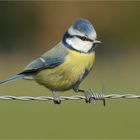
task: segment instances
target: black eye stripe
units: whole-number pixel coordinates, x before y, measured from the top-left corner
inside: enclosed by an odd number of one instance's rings
[[[92,42],[94,41],[84,36],[75,35],[75,37],[77,37],[84,41],[88,41]]]
[[[93,42],[93,40],[88,38],[84,36],[76,35],[71,35],[70,33],[66,32],[65,34],[65,38],[72,38],[76,37],[84,41],[88,41]]]

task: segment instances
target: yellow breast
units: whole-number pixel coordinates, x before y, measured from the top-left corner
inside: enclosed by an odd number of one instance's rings
[[[90,71],[93,65],[93,63],[95,59],[95,52],[89,53],[88,54],[84,53],[80,53],[72,50],[68,50],[68,54],[65,59],[63,64],[60,65],[54,68],[50,69],[45,69],[41,71],[35,76],[35,80],[40,84],[43,85],[52,90],[59,91],[61,91],[69,89],[79,80],[84,73],[86,68],[89,72]]]

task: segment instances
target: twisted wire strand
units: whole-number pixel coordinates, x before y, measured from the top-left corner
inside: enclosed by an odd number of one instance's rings
[[[113,94],[105,95],[101,93],[95,93],[91,95],[92,99],[94,100],[98,100],[113,99],[123,98],[128,99],[140,99],[140,95],[130,94]],[[34,100],[45,101],[54,100],[54,98],[50,96],[17,96],[3,95],[5,96],[0,96],[0,100],[18,100],[27,101]],[[85,96],[75,95],[73,96],[60,96],[60,100],[62,101],[67,100],[80,100],[85,99]]]
[[[87,90],[88,94],[94,103],[95,103],[96,100],[100,100],[102,101],[104,106],[106,105],[106,99],[117,99],[121,98],[126,99],[140,99],[140,95],[132,94],[110,94],[106,95],[104,94],[105,92],[105,87],[106,86],[102,85],[101,90],[99,93],[92,91],[91,89]],[[44,101],[48,101],[52,100],[55,101],[54,98],[55,97],[49,96],[18,96],[2,95],[4,96],[0,96],[0,100],[14,100],[29,101],[33,100]],[[86,100],[87,97],[79,95],[75,95],[71,96],[59,96],[59,98],[61,101],[70,100]]]

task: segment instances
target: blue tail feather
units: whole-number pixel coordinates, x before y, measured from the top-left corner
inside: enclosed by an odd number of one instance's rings
[[[26,76],[23,74],[18,74],[16,75],[15,75],[3,80],[0,80],[0,84],[4,84],[15,80],[20,79]]]

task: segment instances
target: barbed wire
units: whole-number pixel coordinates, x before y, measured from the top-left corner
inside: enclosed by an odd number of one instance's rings
[[[113,94],[105,95],[102,93],[93,93],[91,96],[91,97],[93,100],[94,101],[98,100],[102,100],[105,106],[105,100],[108,99],[116,99],[120,98],[127,99],[140,99],[140,95],[130,94]],[[17,96],[3,95],[5,96],[0,96],[0,100],[14,100],[29,101],[34,100],[43,101],[47,101],[54,100],[54,98],[50,96]],[[73,96],[59,96],[59,97],[61,101],[70,100],[80,100],[85,99],[85,96],[75,95]]]

